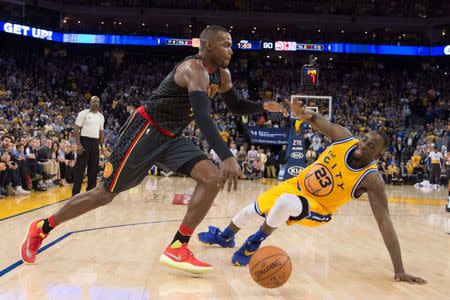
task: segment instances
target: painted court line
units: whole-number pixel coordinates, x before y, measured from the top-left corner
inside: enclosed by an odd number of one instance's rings
[[[44,251],[58,243],[62,241],[73,234],[106,229],[125,227],[135,226],[140,225],[157,224],[161,223],[182,222],[181,218],[176,220],[153,221],[125,224],[113,225],[86,229],[74,231],[69,232],[64,234],[53,241],[40,248],[37,253],[39,254]],[[1,277],[12,271],[24,263],[22,260],[20,260],[13,263],[0,271],[0,277]],[[215,217],[213,218],[206,218],[203,220],[231,219],[231,217]]]
[[[50,206],[57,204],[62,203],[70,199],[71,198],[67,198],[67,199],[60,200],[56,202],[52,203],[39,207],[23,212],[0,219],[0,222],[11,218],[15,217],[31,212],[44,208]]]

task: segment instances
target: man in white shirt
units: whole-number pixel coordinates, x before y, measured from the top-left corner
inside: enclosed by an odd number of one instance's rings
[[[255,161],[257,157],[258,152],[255,150],[255,146],[253,144],[251,147],[251,150],[248,151],[247,155],[249,162],[253,163],[253,161]]]
[[[234,157],[236,157],[238,151],[236,147],[236,145],[233,141],[230,145],[230,150]]]
[[[434,148],[430,153],[428,157],[431,161],[431,168],[430,183],[439,185],[440,181],[441,170],[441,166],[443,158],[442,154],[435,145]]]
[[[100,102],[99,98],[96,96],[92,96],[90,102],[90,108],[79,112],[75,122],[75,126],[74,135],[76,139],[78,156],[74,168],[74,174],[72,194],[73,195],[80,193],[83,177],[87,165],[88,183],[86,190],[90,190],[96,187],[97,175],[99,163],[99,146],[101,147],[101,151],[104,152],[104,116],[99,112]]]

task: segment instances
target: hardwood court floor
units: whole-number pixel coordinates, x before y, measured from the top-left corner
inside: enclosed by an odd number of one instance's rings
[[[174,193],[191,193],[194,187],[192,179],[148,177],[141,185],[118,196],[112,204],[84,215],[55,229],[43,244],[49,246],[39,255],[37,265],[21,265],[18,258],[18,248],[31,220],[49,215],[64,203],[58,203],[8,218],[7,217],[69,197],[70,188],[54,189],[46,193],[35,193],[28,197],[0,199],[0,233],[2,238],[0,256],[0,299],[216,299],[450,299],[450,216],[443,209],[447,195],[446,188],[426,194],[411,187],[387,187],[390,200],[390,211],[399,237],[406,271],[429,280],[429,285],[419,286],[394,282],[392,265],[366,199],[355,200],[342,207],[330,223],[316,228],[293,226],[282,226],[264,244],[282,247],[290,256],[293,262],[293,270],[290,280],[280,289],[263,289],[253,282],[246,267],[234,267],[230,262],[233,250],[201,245],[195,236],[189,245],[198,258],[214,264],[215,270],[203,276],[196,276],[163,267],[159,263],[159,256],[166,245],[172,238],[187,207],[171,205]],[[224,227],[232,216],[264,190],[276,183],[262,180],[258,181],[240,181],[238,191],[233,193],[222,192],[207,216],[196,232],[205,230],[212,224]],[[243,230],[236,239],[239,245],[258,228],[256,222],[251,228]]]

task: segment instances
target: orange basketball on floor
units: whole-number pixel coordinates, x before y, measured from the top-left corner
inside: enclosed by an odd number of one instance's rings
[[[276,288],[281,286],[289,279],[292,268],[291,261],[286,252],[279,248],[274,246],[265,246],[256,251],[251,258],[249,264],[249,270],[252,277],[258,284],[266,288]]]

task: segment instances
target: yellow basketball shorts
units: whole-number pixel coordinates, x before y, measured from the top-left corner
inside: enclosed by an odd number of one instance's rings
[[[299,200],[306,199],[309,205],[309,212],[306,217],[299,220],[292,216],[286,223],[289,225],[295,225],[293,224],[308,226],[317,226],[325,224],[331,220],[332,214],[322,205],[313,198],[307,198],[296,186],[297,179],[292,177],[292,179],[285,181],[270,189],[258,196],[257,200],[255,202],[255,208],[258,214],[264,217],[266,217],[282,193],[287,193],[299,196]]]

